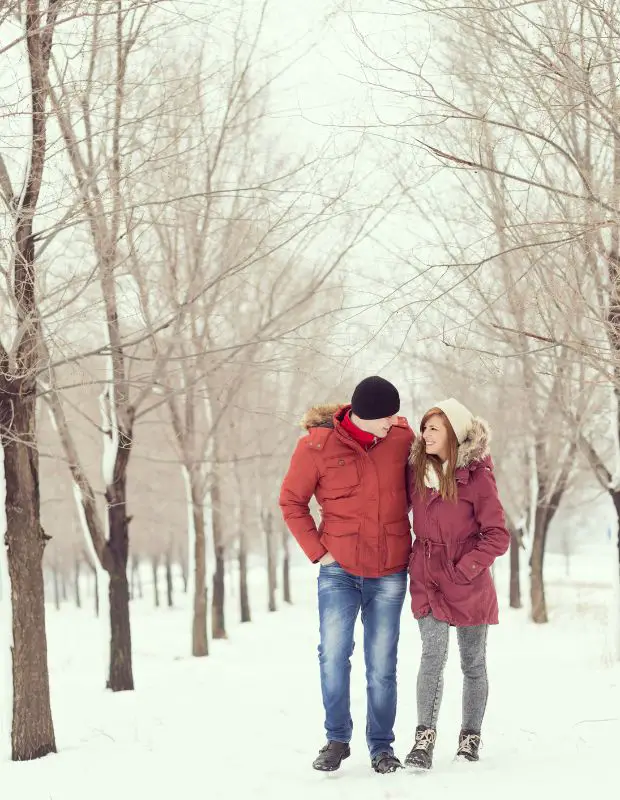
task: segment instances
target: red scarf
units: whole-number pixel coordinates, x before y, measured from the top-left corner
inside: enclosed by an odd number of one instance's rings
[[[341,427],[359,444],[366,449],[368,449],[375,443],[375,436],[372,434],[362,430],[350,419],[350,411],[347,411],[341,421]]]

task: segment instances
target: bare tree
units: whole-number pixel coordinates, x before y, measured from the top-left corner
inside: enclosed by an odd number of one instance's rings
[[[186,80],[174,114],[162,126],[161,136],[179,164],[175,178],[164,186],[169,198],[165,208],[153,208],[149,219],[162,259],[162,282],[170,315],[182,314],[185,322],[174,337],[167,337],[172,347],[162,384],[188,489],[191,572],[194,587],[193,654],[206,656],[206,559],[208,532],[212,535],[214,562],[212,605],[212,634],[215,639],[226,636],[224,609],[227,524],[221,513],[222,453],[226,450],[223,429],[234,398],[253,372],[277,370],[284,351],[306,325],[350,251],[368,235],[375,206],[352,210],[347,204],[347,174],[327,184],[331,163],[323,158],[288,161],[257,152],[256,145],[263,133],[266,86],[252,82],[253,45],[247,52],[242,40],[235,40],[231,68],[215,75],[223,83],[222,102],[217,114],[205,105],[205,81],[199,72],[193,83]],[[312,266],[305,254],[328,230],[340,230],[342,241]],[[242,538],[240,552],[241,580],[245,582],[246,549]],[[247,588],[244,584],[242,617],[248,617]],[[196,158],[206,166],[199,174],[191,166]],[[237,184],[236,191],[218,189]]]
[[[267,571],[268,609],[271,612],[276,611],[276,566],[275,543],[275,535],[273,515],[272,510],[265,510],[261,515],[262,525],[266,542]]]
[[[76,548],[74,551],[74,562],[73,577],[74,595],[75,603],[77,608],[82,608],[82,593],[81,588],[82,566],[82,557],[81,552]]]
[[[123,282],[127,280],[126,268],[140,260],[133,237],[135,227],[134,190],[132,156],[138,151],[142,157],[141,169],[148,169],[148,156],[136,141],[138,127],[146,121],[137,117],[143,78],[135,54],[143,43],[143,37],[153,32],[147,20],[157,3],[140,6],[119,0],[94,3],[82,44],[87,64],[86,76],[72,74],[73,62],[56,63],[56,86],[49,92],[78,190],[80,219],[90,233],[94,266],[86,276],[86,292],[96,275],[101,302],[95,317],[99,318],[105,334],[103,344],[95,343],[90,356],[102,356],[107,367],[100,398],[100,430],[104,449],[102,477],[106,503],[104,520],[98,512],[94,484],[86,474],[63,405],[57,367],[68,359],[64,352],[51,359],[42,390],[52,413],[74,482],[78,508],[100,569],[100,578],[107,577],[110,633],[110,654],[107,686],[114,691],[134,689],[127,569],[129,555],[128,470],[137,418],[152,411],[149,401],[167,351],[160,352],[136,378],[131,372],[142,347],[155,335],[151,329],[124,328],[122,311],[127,301]],[[94,113],[102,92],[105,114]],[[179,318],[166,322],[176,330]],[[70,360],[82,359],[85,354],[77,352]]]
[[[283,528],[282,535],[282,550],[283,554],[282,567],[282,584],[283,600],[285,603],[292,604],[292,598],[290,572],[290,552],[289,547],[290,537],[288,531]]]
[[[365,67],[378,99],[397,95],[403,114],[397,122],[379,119],[381,136],[393,139],[397,153],[404,143],[408,167],[413,145],[418,164],[435,171],[430,187],[449,187],[457,201],[442,210],[435,205],[426,217],[433,215],[448,258],[444,263],[415,265],[414,279],[433,289],[418,305],[426,312],[445,312],[441,339],[452,348],[475,354],[525,389],[530,421],[523,431],[536,495],[530,504],[532,615],[536,621],[547,621],[542,570],[547,532],[568,483],[594,400],[602,394],[595,375],[616,387],[615,294],[618,283],[614,257],[617,226],[614,111],[617,105],[613,9],[594,0],[501,7],[483,0],[457,7],[426,0],[396,3],[404,36],[413,33],[419,47],[401,50],[398,58],[382,53],[361,13],[353,17],[354,26],[369,55]],[[429,198],[411,190],[404,170],[400,177],[409,201],[418,210]],[[428,29],[434,40],[430,51],[421,40]],[[441,83],[441,75],[450,75],[451,92]],[[418,25],[423,13],[429,28]],[[561,418],[574,420],[568,430]],[[592,443],[584,447],[593,460]]]
[[[173,572],[172,551],[170,546],[166,549],[165,556],[165,565],[166,587],[166,594],[167,604],[170,609],[174,606],[174,587]]]
[[[15,14],[23,33],[30,82],[29,99],[30,136],[24,146],[27,161],[23,185],[14,190],[5,160],[0,153],[0,196],[5,206],[10,232],[10,253],[4,273],[11,304],[3,313],[14,317],[14,335],[11,344],[6,340],[0,343],[0,435],[4,457],[3,474],[5,485],[6,530],[4,534],[11,588],[12,628],[13,702],[11,750],[13,760],[27,760],[41,757],[56,750],[50,703],[42,562],[47,537],[40,523],[39,474],[36,423],[36,377],[40,364],[41,331],[37,292],[39,282],[37,240],[34,228],[45,170],[48,127],[48,74],[56,23],[61,6],[60,0],[51,0],[44,6],[37,0],[28,0],[22,9],[7,3],[7,12]]]
[[[237,531],[237,559],[239,579],[239,618],[242,623],[251,622],[251,611],[247,577],[248,563],[248,541],[249,537],[248,528],[249,524],[248,505],[245,501],[245,486],[239,457],[235,451],[233,455],[233,463],[232,467],[233,475],[232,493],[237,499],[235,506],[236,511],[235,520]],[[237,432],[239,427],[237,420],[233,419],[229,422],[230,440],[238,446],[240,441],[245,443],[243,439]]]
[[[124,255],[119,243],[127,234],[124,225],[126,200],[124,185],[126,151],[123,136],[128,104],[130,58],[149,8],[138,8],[119,1],[95,4],[83,47],[89,64],[82,96],[77,96],[70,81],[71,73],[56,66],[56,85],[50,92],[52,104],[78,188],[84,219],[90,230],[103,307],[103,322],[106,335],[109,380],[101,393],[101,429],[104,445],[103,474],[106,502],[105,530],[96,508],[94,491],[82,467],[64,412],[52,362],[46,396],[60,434],[74,480],[81,513],[100,565],[109,578],[108,591],[110,633],[110,658],[107,686],[114,691],[134,689],[127,570],[129,550],[129,516],[127,512],[127,470],[132,447],[136,412],[148,391],[144,389],[132,403],[125,340],[121,326],[118,274]],[[109,85],[110,102],[100,131],[95,125],[94,106],[100,72]],[[85,131],[83,136],[71,111],[76,104],[81,107]],[[102,152],[106,160],[106,170],[102,173],[98,163]],[[112,54],[112,78],[107,72],[107,57]],[[110,14],[113,22],[110,34]]]
[[[520,574],[520,551],[524,548],[522,531],[511,524],[509,529],[511,534],[510,549],[510,569],[509,592],[509,603],[511,608],[519,609],[522,608]]]

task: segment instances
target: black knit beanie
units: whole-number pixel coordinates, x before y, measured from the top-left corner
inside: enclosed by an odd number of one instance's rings
[[[396,387],[388,381],[378,376],[370,376],[361,381],[356,387],[353,393],[351,403],[353,413],[361,419],[366,420],[372,420],[386,418],[397,414],[400,408],[400,398]]]

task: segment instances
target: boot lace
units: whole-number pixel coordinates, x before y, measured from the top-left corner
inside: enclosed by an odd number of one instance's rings
[[[480,746],[480,736],[476,734],[465,734],[462,739],[459,746],[459,753],[466,753],[472,756],[475,748]]]
[[[429,748],[434,745],[436,738],[436,732],[432,729],[425,729],[427,730],[416,731],[416,741],[414,749],[428,751]]]

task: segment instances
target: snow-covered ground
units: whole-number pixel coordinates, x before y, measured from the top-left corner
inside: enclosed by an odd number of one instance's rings
[[[340,799],[413,798],[429,791],[434,799],[459,796],[502,797],[581,796],[598,782],[618,774],[618,743],[620,739],[620,669],[605,659],[609,572],[601,558],[575,557],[570,578],[565,577],[562,562],[550,560],[548,591],[553,623],[538,627],[528,623],[525,612],[503,609],[500,627],[493,628],[489,646],[491,689],[480,764],[456,765],[452,760],[460,719],[460,678],[455,638],[448,666],[434,771],[422,776],[403,772],[382,777],[371,772],[364,741],[365,695],[361,646],[354,654],[352,702],[356,726],[350,759],[333,775],[316,774],[310,766],[323,737],[316,651],[315,567],[297,566],[293,572],[294,605],[268,615],[262,575],[253,574],[252,587],[255,622],[242,626],[236,623],[236,598],[230,597],[228,642],[215,642],[207,660],[188,657],[189,625],[187,608],[154,610],[148,586],[145,599],[132,604],[136,692],[113,695],[103,690],[99,627],[90,609],[79,611],[68,604],[59,612],[49,607],[48,620],[52,699],[59,754],[31,763],[0,762],[0,793],[3,798],[23,797],[29,800],[128,800],[141,797],[157,800],[180,796],[215,798]],[[399,665],[399,706],[396,749],[401,758],[409,751],[415,722],[415,682],[419,650],[417,629],[405,607]],[[496,578],[503,599],[505,579],[503,564]]]

